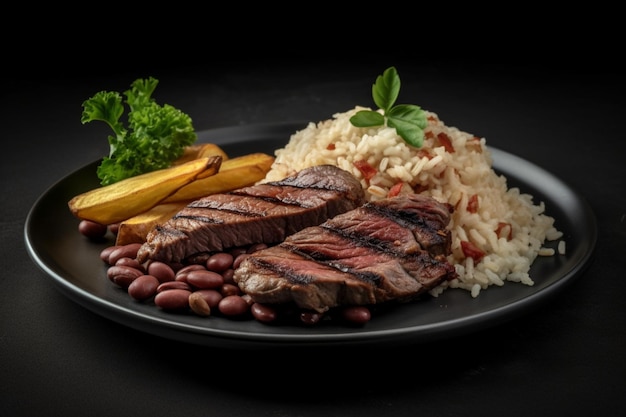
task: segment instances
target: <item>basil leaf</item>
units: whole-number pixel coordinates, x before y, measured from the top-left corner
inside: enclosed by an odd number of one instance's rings
[[[382,74],[378,76],[375,83],[372,87],[372,94],[375,104],[382,110],[382,114],[372,110],[363,110],[358,112],[350,118],[350,122],[357,127],[367,127],[382,126],[386,122],[389,127],[395,128],[398,135],[407,143],[412,146],[421,147],[424,139],[424,130],[427,125],[426,113],[418,106],[414,105],[394,105],[398,97],[401,84],[398,74],[395,67],[389,67]]]
[[[401,136],[407,144],[418,148],[422,146],[424,138],[424,130],[412,122],[400,119],[396,119],[388,118],[388,126],[395,128],[399,136]]]
[[[375,83],[372,88],[372,94],[374,101],[378,107],[386,112],[393,106],[398,97],[401,83],[395,67],[391,67],[386,69],[383,74],[378,76]]]
[[[350,121],[354,126],[359,127],[368,127],[379,126],[384,124],[384,116],[376,111],[366,110],[361,110],[351,117]]]
[[[415,105],[398,105],[389,110],[387,114],[388,119],[401,120],[413,124],[422,129],[425,129],[427,125],[427,120],[425,112],[419,106]]]
[[[418,106],[414,105],[397,105],[391,109],[387,115],[387,121],[389,126],[394,127],[400,136],[409,144],[416,147],[422,147],[424,136],[424,130],[427,125],[427,120],[425,112]]]

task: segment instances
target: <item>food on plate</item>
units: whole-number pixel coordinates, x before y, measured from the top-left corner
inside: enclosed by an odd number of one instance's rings
[[[351,173],[331,165],[310,167],[276,181],[245,187],[226,193],[212,194],[190,203],[164,224],[155,227],[146,237],[146,241],[138,251],[137,260],[142,263],[148,260],[166,262],[186,262],[191,258],[227,249],[260,243],[273,244],[280,242],[290,235],[303,228],[321,223],[332,216],[355,208],[364,203],[364,190]]]
[[[218,172],[221,162],[221,156],[212,156],[193,160],[183,164],[134,176],[111,184],[93,189],[72,198],[68,203],[71,213],[78,218],[92,221],[106,225],[119,222],[146,211],[153,207],[184,185],[192,181],[200,175],[211,175]]]
[[[88,220],[80,220],[78,227],[79,233],[93,241],[100,241],[105,238],[105,236],[109,230],[109,226]]]
[[[444,123],[437,114],[414,105],[396,104],[401,84],[397,72],[392,66],[376,79],[371,92],[378,109],[356,106],[294,132],[285,146],[274,151],[274,155],[252,154],[229,159],[224,152],[218,173],[196,175],[193,182],[170,189],[153,211],[162,212],[170,204],[182,204],[173,215],[148,212],[120,224],[117,245],[102,252],[100,257],[110,265],[106,276],[142,303],[152,299],[156,307],[208,317],[216,313],[240,318],[246,314],[264,323],[279,322],[281,316],[298,316],[301,323],[314,324],[326,318],[342,317],[355,324],[365,324],[376,306],[413,301],[428,295],[436,297],[451,287],[469,291],[473,298],[491,286],[503,286],[507,281],[535,285],[528,272],[536,257],[564,253],[565,243],[543,203],[507,184],[507,178],[493,170],[492,156],[485,139]],[[196,145],[173,162],[173,170],[191,163],[186,161],[205,155]],[[114,211],[126,206],[119,201],[109,208]],[[106,224],[121,216],[98,219]],[[158,280],[140,278],[150,274]]]
[[[406,104],[395,104],[399,94],[401,83],[395,67],[389,67],[382,74],[378,76],[375,83],[372,87],[372,97],[379,110],[374,110],[366,108],[361,109],[350,118],[350,122],[356,127],[374,127],[387,126],[395,129],[396,133],[408,144],[417,148],[422,146],[424,138],[424,129],[427,125],[426,114],[419,106]]]
[[[234,273],[233,279],[254,302],[265,304],[294,304],[299,308],[323,313],[332,308],[347,305],[372,305],[395,301],[404,302],[412,300],[445,281],[456,278],[455,268],[445,258],[450,252],[450,232],[447,228],[451,207],[432,198],[418,194],[408,194],[370,202],[334,217],[317,226],[311,226],[289,236],[280,244],[256,251],[244,259]]]
[[[229,155],[219,146],[213,143],[203,143],[199,144],[191,145],[184,147],[182,155],[173,161],[171,165],[179,165],[188,162],[192,160],[215,155],[218,155],[222,157],[222,164],[229,159]]]
[[[187,204],[183,202],[181,203],[160,203],[148,210],[123,221],[119,223],[116,235],[116,245],[126,245],[132,243],[141,243],[145,242],[146,236],[156,226],[164,223],[172,217]]]
[[[225,160],[223,159],[219,172],[212,176],[198,179],[182,187],[163,201],[168,202],[190,201],[210,194],[221,193],[252,185],[263,179],[274,161],[274,157],[268,154],[262,153],[251,153]]]
[[[183,156],[175,161],[171,166],[177,166],[195,159],[213,155],[219,155],[223,158],[218,173],[207,171],[200,174],[192,181],[178,189],[149,210],[122,221],[118,225],[119,229],[116,235],[116,245],[122,245],[134,242],[145,242],[147,234],[158,225],[162,225],[190,202],[201,197],[212,194],[226,192],[238,188],[251,185],[262,179],[270,168],[274,159],[271,155],[263,153],[252,153],[229,159],[228,155],[217,145],[209,143],[188,147]]]
[[[495,172],[492,166],[492,157],[485,139],[445,124],[436,113],[426,111],[428,123],[424,130],[424,140],[421,148],[411,146],[400,137],[395,129],[388,126],[358,127],[351,123],[351,118],[364,108],[358,106],[345,112],[333,114],[333,118],[309,125],[293,134],[286,146],[275,151],[276,160],[263,181],[275,181],[305,168],[322,164],[335,165],[351,173],[359,180],[368,201],[374,201],[401,193],[418,193],[452,205],[454,209],[449,226],[452,236],[451,253],[447,258],[456,268],[458,277],[444,282],[429,292],[435,296],[448,288],[460,288],[470,291],[473,298],[491,285],[502,286],[508,281],[531,285],[535,282],[529,275],[530,266],[536,258],[544,253],[544,243],[560,239],[563,234],[554,227],[554,219],[546,214],[544,202],[533,202],[533,196],[523,193],[518,187],[508,187],[506,177]]]
[[[144,173],[169,167],[175,160],[183,155],[185,147],[193,144],[198,139],[190,116],[167,104],[162,106],[156,103],[152,95],[158,84],[158,79],[151,77],[145,79],[137,79],[131,84],[131,88],[123,93],[129,108],[127,115],[128,126],[124,125],[121,118],[125,110],[123,97],[119,92],[101,91],[83,102],[83,112],[81,118],[83,124],[94,121],[102,121],[108,124],[115,134],[108,136],[110,151],[109,155],[103,158],[97,169],[97,173],[102,185],[109,185],[123,179],[139,175]]]

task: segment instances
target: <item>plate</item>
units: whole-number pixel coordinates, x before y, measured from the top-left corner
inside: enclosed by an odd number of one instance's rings
[[[100,251],[113,243],[113,238],[106,242],[96,244],[85,239],[77,230],[78,221],[70,214],[67,203],[73,196],[99,186],[96,174],[98,160],[74,172],[52,185],[35,203],[27,216],[24,232],[27,249],[32,259],[54,282],[66,296],[95,313],[138,330],[170,339],[202,345],[233,348],[258,348],[267,347],[369,345],[428,342],[486,329],[526,314],[562,290],[584,271],[593,254],[597,238],[596,219],[588,204],[576,191],[544,169],[504,151],[491,147],[494,169],[507,177],[509,186],[518,186],[522,192],[533,194],[535,202],[544,201],[547,214],[555,218],[555,226],[563,232],[567,245],[567,254],[550,257],[538,257],[529,272],[535,283],[532,287],[508,281],[502,288],[493,286],[473,299],[466,290],[450,289],[439,296],[397,306],[377,315],[363,327],[344,326],[337,323],[323,324],[312,327],[292,325],[268,325],[252,320],[233,320],[216,317],[200,317],[162,311],[153,305],[134,301],[125,291],[115,287],[106,277],[106,267],[99,258]],[[213,142],[219,144],[231,156],[254,152],[271,153],[288,142],[291,134],[305,127],[307,123],[285,123],[229,127],[199,132],[199,142]]]

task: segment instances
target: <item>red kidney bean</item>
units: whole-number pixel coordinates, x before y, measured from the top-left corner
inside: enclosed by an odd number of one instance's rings
[[[126,288],[138,277],[145,274],[143,271],[127,266],[119,266],[115,265],[111,266],[107,269],[107,275],[110,280],[116,284],[123,288]]]
[[[191,291],[192,289],[190,285],[185,282],[181,281],[169,281],[161,283],[160,283],[158,287],[157,288],[157,292],[160,292],[173,289],[180,289],[187,290]]]
[[[148,299],[154,296],[157,292],[157,288],[159,285],[159,280],[155,277],[151,275],[143,275],[136,278],[128,287],[128,292],[130,296],[134,299],[141,301]]]
[[[119,223],[114,223],[109,225],[108,224],[108,228],[111,233],[117,236],[119,229]]]
[[[108,260],[111,265],[114,265],[119,258],[125,257],[136,258],[138,251],[142,244],[140,243],[131,243],[123,246],[119,246],[109,254],[109,258]]]
[[[278,313],[273,307],[266,305],[258,303],[253,303],[250,307],[251,315],[257,320],[264,323],[270,323],[276,321],[278,317]]]
[[[154,299],[155,304],[159,307],[165,310],[181,310],[189,308],[189,297],[192,291],[180,289],[172,289],[170,290],[162,291],[157,293]]]
[[[249,306],[247,302],[241,297],[236,295],[231,295],[223,298],[218,304],[218,308],[221,313],[226,316],[241,316],[249,311]]]
[[[108,231],[108,226],[93,221],[87,220],[80,220],[78,227],[79,232],[84,236],[92,240],[102,239]]]
[[[197,290],[193,292],[201,296],[202,296],[207,303],[211,308],[217,308],[220,302],[224,296],[220,292],[216,290],[210,289],[205,289],[203,290]]]
[[[233,262],[233,268],[236,269],[238,268],[243,260],[249,256],[251,255],[247,253],[243,253],[245,254],[241,254],[236,257],[235,258]]]
[[[198,292],[194,292],[189,295],[188,300],[190,309],[196,314],[200,316],[204,316],[205,317],[211,315],[211,308],[207,302],[202,295],[197,293]]]
[[[206,268],[210,271],[221,273],[232,267],[234,259],[233,255],[229,253],[225,252],[221,252],[212,255],[207,259],[206,264]]]
[[[112,252],[119,248],[121,246],[117,246],[113,245],[115,246],[110,246],[103,249],[100,253],[100,259],[105,262],[108,263],[109,263],[109,259],[111,252]]]
[[[196,264],[192,264],[184,267],[177,271],[175,275],[175,280],[180,281],[186,282],[188,273],[195,270],[206,270],[206,267],[204,265]]]
[[[205,266],[201,264],[191,264],[185,266],[177,271],[176,274],[181,274],[195,270],[206,270]]]
[[[236,284],[233,277],[234,277],[234,269],[232,268],[228,268],[228,269],[224,271],[221,273],[225,283],[234,284]]]
[[[169,281],[174,281],[175,277],[175,273],[173,269],[167,264],[163,262],[157,261],[153,261],[149,263],[147,271],[151,275],[155,276],[161,283]]]
[[[222,276],[218,273],[212,271],[204,270],[194,270],[187,273],[187,277],[186,282],[193,287],[200,289],[214,289],[219,288],[223,285],[224,281]]]
[[[237,285],[226,283],[224,283],[221,287],[220,293],[221,292],[224,296],[233,295],[242,295],[242,291],[241,290]]]
[[[348,306],[341,309],[341,317],[345,320],[351,323],[361,325],[366,323],[370,321],[371,317],[371,311],[367,307],[363,306]]]
[[[136,258],[122,257],[123,258],[119,258],[116,262],[115,265],[120,266],[127,266],[135,268],[142,271],[146,271],[143,265],[138,262]]]

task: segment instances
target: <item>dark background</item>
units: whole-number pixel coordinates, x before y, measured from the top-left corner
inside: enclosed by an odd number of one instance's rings
[[[621,408],[626,381],[623,251],[626,234],[624,146],[624,73],[610,24],[590,38],[582,15],[563,30],[556,30],[556,16],[544,16],[503,34],[504,19],[495,27],[446,21],[426,26],[417,18],[401,32],[364,20],[355,21],[344,34],[323,38],[341,19],[276,27],[276,19],[252,27],[232,20],[233,15],[215,15],[191,31],[167,25],[181,16],[174,12],[154,25],[145,23],[138,12],[124,21],[125,30],[100,24],[100,19],[84,20],[84,27],[47,27],[33,42],[7,43],[0,100],[3,142],[1,226],[0,323],[0,414],[10,416],[89,414],[93,416],[130,415],[310,416],[451,415],[610,415]],[[357,104],[372,105],[370,87],[376,76],[391,64],[397,67],[403,83],[399,99],[438,113],[445,123],[487,138],[487,143],[531,161],[566,181],[589,202],[598,220],[599,236],[594,258],[585,273],[548,304],[516,320],[486,330],[433,343],[362,349],[274,351],[229,351],[186,344],[142,333],[94,314],[66,298],[26,254],[23,235],[25,217],[36,200],[54,181],[107,154],[106,127],[80,124],[81,103],[99,90],[125,90],[135,78],[153,76],[161,81],[154,97],[190,114],[197,130],[271,122],[322,120]],[[228,28],[218,31],[215,25],[221,18]]]

